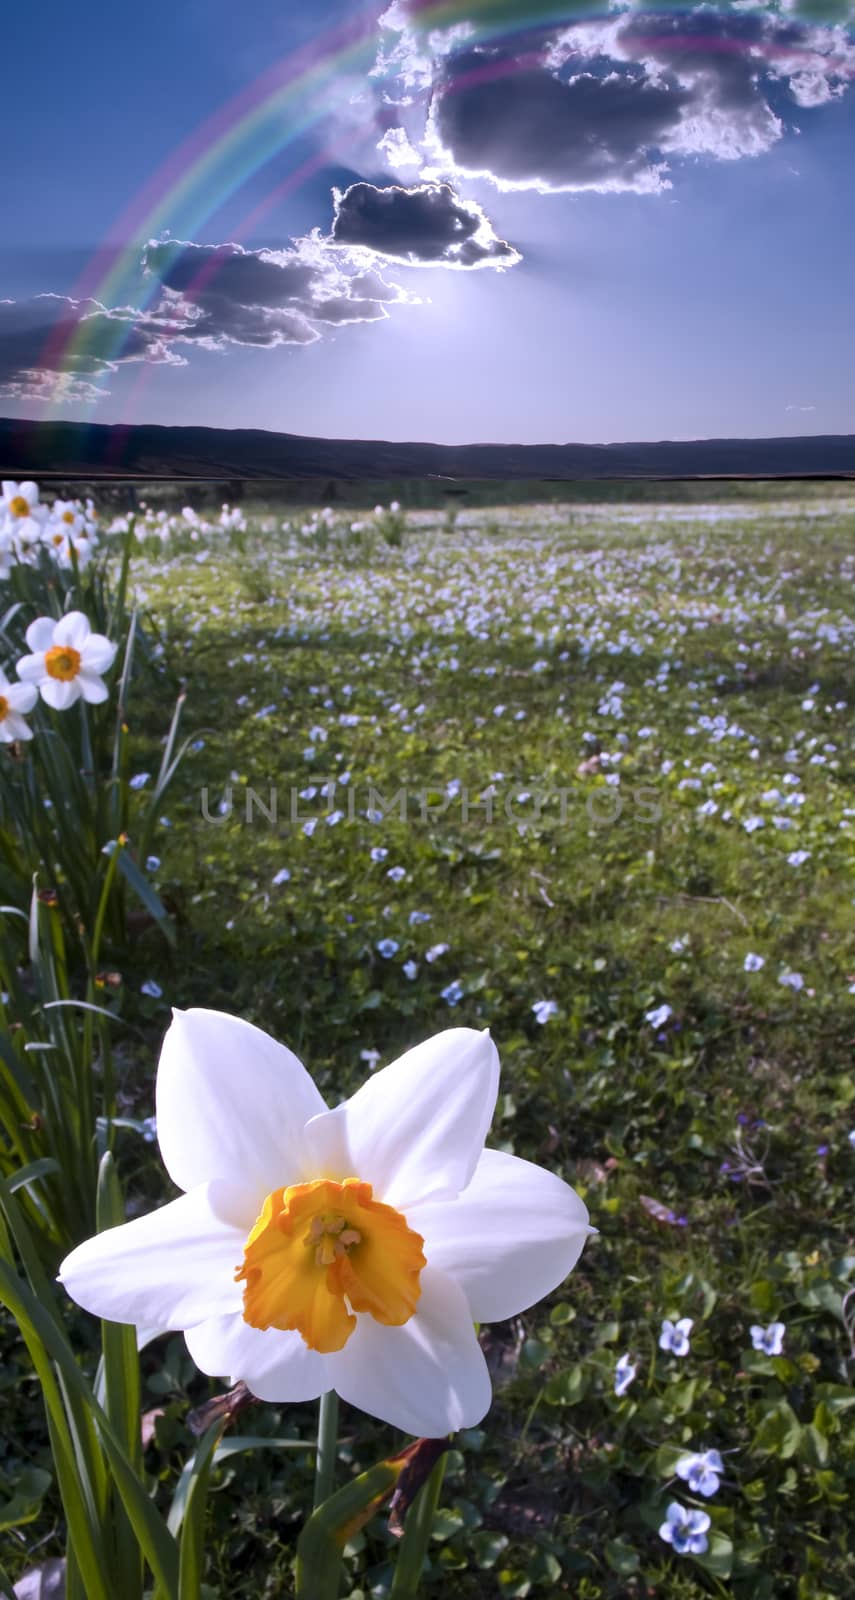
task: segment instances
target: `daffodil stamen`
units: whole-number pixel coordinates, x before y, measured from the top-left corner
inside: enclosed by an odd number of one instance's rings
[[[361,1242],[362,1235],[356,1230],[345,1226],[346,1219],[342,1216],[326,1215],[313,1217],[304,1241],[304,1247],[315,1249],[315,1260],[318,1265],[328,1266],[351,1246]]]
[[[298,1331],[309,1348],[327,1354],[343,1348],[356,1326],[356,1314],[363,1311],[386,1326],[402,1326],[414,1314],[420,1295],[419,1273],[426,1264],[422,1237],[409,1228],[403,1214],[373,1198],[372,1185],[351,1177],[341,1182],[323,1179],[271,1192],[246,1242],[243,1265],[235,1271],[235,1280],[245,1282],[243,1319],[255,1328]]]

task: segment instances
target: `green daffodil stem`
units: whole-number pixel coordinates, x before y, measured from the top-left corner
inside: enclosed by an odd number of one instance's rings
[[[319,1404],[318,1438],[313,1505],[315,1509],[329,1498],[333,1491],[336,1454],[339,1404],[336,1392],[331,1390],[321,1396]]]
[[[389,1600],[411,1600],[417,1596],[443,1480],[447,1456],[445,1452],[437,1460],[429,1477],[420,1490],[407,1516],[404,1533],[401,1542]]]

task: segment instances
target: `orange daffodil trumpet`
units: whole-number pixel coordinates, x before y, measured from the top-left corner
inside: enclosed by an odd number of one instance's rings
[[[571,1187],[539,1166],[484,1146],[498,1092],[499,1058],[488,1032],[454,1027],[424,1042],[372,1077],[347,1101],[330,1111],[298,1057],[256,1027],[221,1012],[195,1009],[176,1013],[164,1040],[156,1081],[157,1136],[166,1170],[184,1194],[161,1209],[85,1241],[64,1260],[59,1277],[73,1299],[99,1318],[184,1333],[191,1356],[203,1373],[243,1381],[259,1399],[272,1402],[311,1400],[328,1391],[407,1433],[431,1438],[478,1423],[489,1408],[492,1386],[472,1323],[514,1317],[555,1288],[574,1267],[590,1231],[587,1209]]]
[[[70,610],[59,621],[44,616],[31,623],[26,632],[26,641],[31,653],[21,658],[16,667],[19,678],[36,687],[47,704],[58,710],[67,709],[79,699],[98,704],[107,699],[108,691],[101,675],[111,667],[118,647],[101,634],[93,633],[85,613]]]

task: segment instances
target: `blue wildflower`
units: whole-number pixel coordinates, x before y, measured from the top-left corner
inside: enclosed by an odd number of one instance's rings
[[[680,1358],[690,1352],[689,1334],[693,1326],[693,1318],[682,1318],[675,1323],[666,1317],[662,1323],[659,1340],[659,1348]]]
[[[770,1356],[782,1354],[783,1340],[786,1331],[784,1323],[774,1322],[767,1327],[752,1324],[749,1330],[754,1350]]]
[[[676,1463],[675,1469],[677,1476],[686,1482],[690,1491],[708,1497],[712,1496],[718,1491],[720,1484],[720,1476],[725,1468],[719,1451],[712,1449],[702,1452],[690,1453],[680,1458]]]
[[[666,1509],[666,1519],[659,1529],[659,1537],[670,1544],[676,1553],[704,1554],[708,1548],[707,1532],[711,1524],[710,1516],[705,1511],[688,1509],[676,1502],[671,1502]]]

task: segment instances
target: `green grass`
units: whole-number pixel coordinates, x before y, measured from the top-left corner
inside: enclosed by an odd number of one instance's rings
[[[137,562],[135,580],[164,640],[164,698],[133,728],[142,770],[156,771],[166,702],[181,681],[200,741],[169,797],[156,886],[180,925],[177,957],[146,932],[125,965],[125,1014],[150,1042],[125,1044],[123,1106],[132,1116],[150,1115],[157,1046],[172,1004],[213,1006],[247,1016],[298,1051],[333,1104],[362,1080],[367,1049],[386,1059],[445,1025],[491,1027],[504,1075],[491,1142],[555,1169],[584,1194],[599,1234],[552,1300],[484,1334],[497,1385],[493,1411],[451,1456],[424,1592],[469,1597],[566,1594],[584,1600],[653,1594],[823,1600],[855,1588],[846,1524],[855,1480],[851,1331],[843,1302],[853,1265],[851,1226],[855,941],[853,937],[852,582],[855,571],[855,507],[839,489],[804,496],[792,485],[781,502],[758,495],[714,506],[524,506],[410,513],[400,548],[362,533],[299,541],[268,526],[295,512],[250,505],[245,539],[215,537]],[[241,1455],[215,1472],[208,1542],[210,1592],[248,1597],[288,1594],[293,1545],[312,1488],[308,1453]],[[708,1557],[674,1556],[656,1534],[669,1500],[696,1501],[673,1475],[675,1455],[690,1447],[727,1451]],[[146,1356],[147,1404],[166,1407],[146,1464],[166,1482],[187,1436],[185,1409],[210,1394],[176,1337]],[[16,1431],[1,1448],[0,1483],[46,1461],[35,1386],[16,1344],[6,1354]],[[346,1595],[385,1595],[392,1541],[381,1518],[350,1548]],[[153,1148],[124,1132],[118,1162],[141,1210],[167,1192]],[[390,1433],[343,1407],[339,1480],[387,1452]],[[255,1408],[245,1431],[312,1435],[315,1407]],[[691,1352],[678,1360],[656,1348],[662,1318],[693,1317]],[[748,1327],[785,1322],[782,1356],[753,1352]],[[62,1548],[45,1516],[20,1531],[50,1554]],[[638,1373],[623,1399],[614,1394],[614,1362],[629,1351]],[[302,798],[292,824],[292,795],[337,778],[336,796]],[[397,803],[382,820],[368,820],[369,787]],[[245,814],[250,789],[270,809],[277,790],[278,821]],[[531,1008],[542,999],[559,1009],[541,1026]],[[160,1001],[139,994],[146,978],[162,986]],[[664,1004],[671,1014],[656,1027],[645,1016]]]

